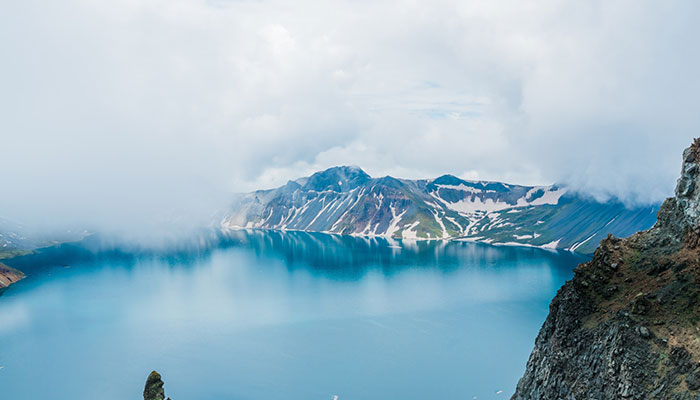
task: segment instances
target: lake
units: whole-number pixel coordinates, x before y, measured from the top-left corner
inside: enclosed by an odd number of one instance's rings
[[[141,399],[145,379],[153,368],[164,376],[166,394],[176,400],[330,400],[417,399],[507,399],[513,393],[556,290],[573,275],[574,266],[588,259],[574,254],[519,247],[501,247],[465,242],[406,242],[298,232],[236,231],[209,250],[160,254],[112,250],[99,252],[82,244],[65,245],[4,262],[26,272],[28,277],[0,295],[0,398],[16,400],[57,399]]]

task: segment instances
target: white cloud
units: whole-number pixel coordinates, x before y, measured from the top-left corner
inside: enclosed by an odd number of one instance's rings
[[[200,0],[17,2],[1,0],[0,43],[4,53],[0,69],[0,166],[3,178],[0,214],[19,219],[77,220],[122,230],[142,224],[164,209],[186,209],[202,219],[228,199],[229,192],[277,185],[317,169],[339,164],[357,164],[376,175],[393,174],[402,177],[430,177],[444,173],[521,183],[565,182],[602,196],[613,194],[631,201],[657,201],[669,194],[679,169],[680,152],[696,133],[700,116],[695,107],[700,61],[694,47],[696,2],[609,1],[591,2],[447,1],[425,2],[399,1],[206,1]]]

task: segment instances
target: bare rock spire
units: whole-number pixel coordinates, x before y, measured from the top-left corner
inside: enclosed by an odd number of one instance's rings
[[[149,375],[146,382],[144,392],[144,400],[165,400],[164,384],[159,373],[153,370]],[[170,398],[167,399],[170,400]]]

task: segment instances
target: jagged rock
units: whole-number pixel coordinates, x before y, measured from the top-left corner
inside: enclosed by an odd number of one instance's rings
[[[700,389],[700,371],[695,371],[686,375],[686,384],[689,390],[696,390]]]
[[[149,375],[146,382],[143,395],[145,400],[165,400],[164,384],[159,373],[153,370]],[[167,399],[170,400],[170,398]]]
[[[683,154],[682,172],[675,191],[675,197],[667,199],[660,208],[656,225],[627,239],[618,239],[611,236],[602,240],[591,261],[576,267],[574,278],[560,289],[550,306],[550,313],[538,335],[524,375],[519,382],[512,400],[647,399],[666,399],[683,400],[698,399],[700,392],[700,334],[697,327],[700,311],[700,192],[700,140],[696,140]]]

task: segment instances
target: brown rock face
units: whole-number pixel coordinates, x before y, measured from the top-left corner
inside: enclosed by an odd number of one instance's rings
[[[9,267],[1,263],[0,264],[0,290],[6,288],[12,284],[24,278],[26,276],[22,272],[15,269]]]
[[[534,349],[512,399],[655,399],[696,400],[700,394],[700,235],[700,140],[696,139],[683,155],[683,166],[674,197],[666,200],[659,211],[656,226],[626,239],[617,239],[611,236],[602,241],[592,260],[577,267],[574,278],[560,289],[550,306],[550,313],[537,338]]]

